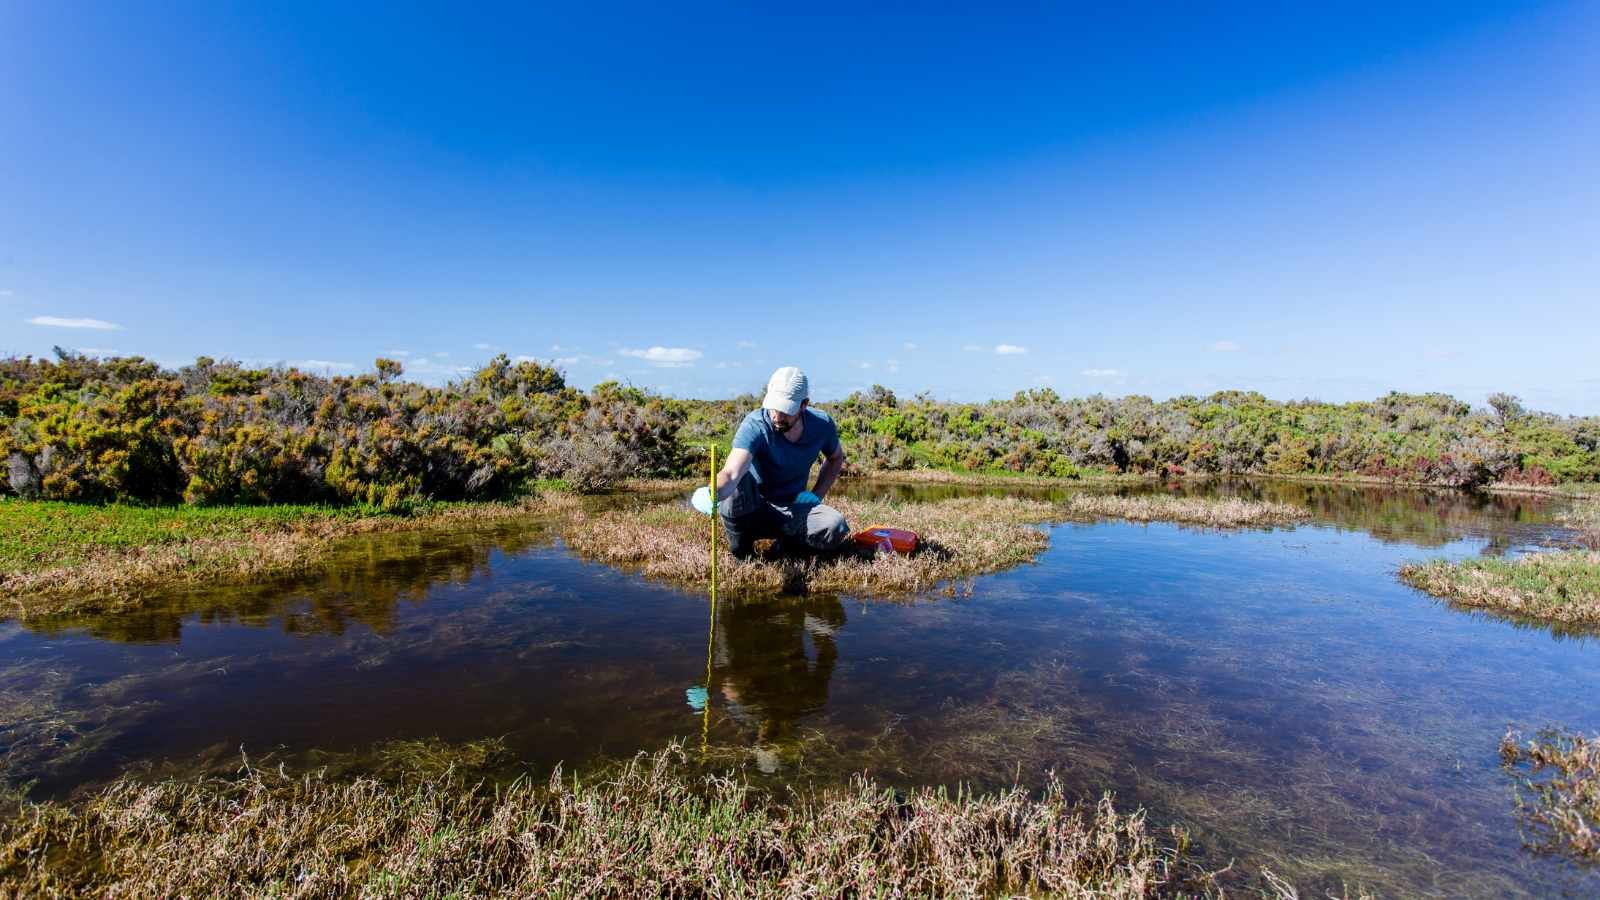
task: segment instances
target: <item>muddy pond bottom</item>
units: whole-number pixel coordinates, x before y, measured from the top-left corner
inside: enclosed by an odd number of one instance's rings
[[[1400,564],[1439,555],[1520,552],[1547,538],[1550,507],[1538,501],[1295,485],[1211,485],[1185,491],[1251,494],[1311,507],[1317,521],[1291,530],[1221,532],[1116,523],[1052,526],[1050,547],[1035,565],[971,581],[969,591],[892,603],[851,596],[780,597],[719,605],[707,682],[708,602],[703,594],[674,590],[574,558],[541,527],[363,538],[342,548],[329,576],[169,595],[139,614],[0,626],[0,744],[8,781],[49,797],[126,772],[230,771],[243,757],[293,767],[339,764],[358,770],[397,742],[492,742],[506,772],[582,766],[683,740],[716,765],[742,765],[757,779],[827,781],[865,770],[891,784],[1041,785],[1051,772],[1087,799],[1114,790],[1121,808],[1146,807],[1154,825],[1186,827],[1204,859],[1244,885],[1266,867],[1312,895],[1349,886],[1391,895],[1600,894],[1596,873],[1521,848],[1512,785],[1495,752],[1508,723],[1600,729],[1600,647],[1593,639],[1451,610],[1395,580]],[[955,490],[866,486],[860,492],[944,496]]]

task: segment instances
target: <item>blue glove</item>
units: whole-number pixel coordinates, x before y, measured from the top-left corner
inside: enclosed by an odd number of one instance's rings
[[[708,692],[706,688],[701,686],[696,685],[686,689],[686,702],[694,711],[699,712],[704,710],[708,702]]]
[[[809,491],[803,491],[797,495],[794,501],[795,505],[806,504],[816,505],[821,503],[821,499],[815,493]]]
[[[694,493],[691,499],[691,505],[699,512],[703,514],[709,515],[713,513],[714,507],[710,491],[708,486],[701,486]]]

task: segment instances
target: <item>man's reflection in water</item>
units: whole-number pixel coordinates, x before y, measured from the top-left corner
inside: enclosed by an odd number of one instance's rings
[[[720,612],[714,679],[732,717],[756,728],[756,760],[761,771],[775,771],[781,751],[793,744],[797,722],[826,704],[829,683],[837,656],[835,635],[846,623],[846,614],[837,597],[787,598],[768,602],[732,603]]]

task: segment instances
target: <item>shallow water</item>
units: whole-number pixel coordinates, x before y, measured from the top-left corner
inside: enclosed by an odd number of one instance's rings
[[[972,581],[970,594],[885,604],[855,597],[789,597],[719,606],[709,694],[708,757],[772,779],[837,779],[865,769],[892,783],[1041,784],[1051,771],[1085,797],[1114,789],[1122,806],[1145,805],[1154,823],[1186,825],[1207,861],[1246,880],[1265,865],[1313,895],[1349,884],[1396,895],[1595,894],[1600,881],[1564,861],[1523,851],[1496,746],[1508,723],[1600,729],[1600,642],[1450,609],[1396,581],[1395,569],[1413,559],[1522,552],[1554,537],[1555,501],[1265,482],[1187,486],[1184,491],[1268,497],[1311,507],[1315,523],[1290,530],[1222,532],[1117,523],[1054,526],[1050,548],[1034,565]],[[303,766],[401,739],[502,737],[520,769],[627,755],[680,737],[698,748],[703,720],[686,702],[686,690],[706,681],[708,606],[705,598],[571,558],[551,536],[534,526],[442,534],[362,537],[342,549],[333,576],[162,596],[150,612],[0,629],[0,743],[11,781],[35,780],[34,793],[51,796],[123,772],[236,768],[241,756]],[[972,489],[866,484],[851,491],[928,499]]]

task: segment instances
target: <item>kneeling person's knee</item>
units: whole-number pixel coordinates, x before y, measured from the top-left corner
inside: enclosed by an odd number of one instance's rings
[[[828,550],[841,546],[851,536],[848,523],[842,514],[827,505],[818,505],[808,514],[807,529],[807,541],[813,548]]]

